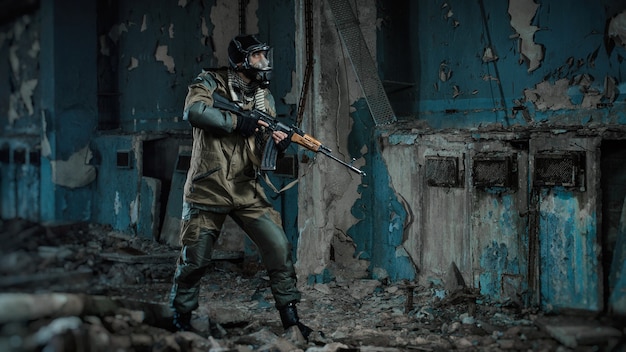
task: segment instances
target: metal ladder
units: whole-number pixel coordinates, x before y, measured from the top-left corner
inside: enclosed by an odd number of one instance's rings
[[[391,106],[379,76],[377,67],[368,48],[360,29],[358,20],[355,15],[348,0],[327,0],[333,14],[338,32],[343,43],[348,52],[349,57],[368,106],[376,125],[382,125],[392,123],[396,121],[396,117]]]

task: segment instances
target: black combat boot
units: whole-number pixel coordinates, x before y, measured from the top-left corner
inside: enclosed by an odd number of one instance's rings
[[[287,329],[292,326],[297,325],[304,338],[308,340],[308,336],[310,335],[313,330],[307,326],[300,322],[298,315],[296,306],[294,302],[291,302],[286,305],[278,308],[282,324],[284,329]]]
[[[173,322],[174,328],[178,331],[192,331],[193,329],[190,322],[191,320],[192,313],[190,312],[184,313],[180,313],[175,311],[173,315]]]

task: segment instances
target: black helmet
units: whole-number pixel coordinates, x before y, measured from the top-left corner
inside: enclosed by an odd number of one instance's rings
[[[272,74],[272,50],[269,45],[260,41],[253,35],[238,35],[230,41],[228,48],[229,63],[231,68],[237,71],[242,71],[248,78],[259,81],[262,85],[268,85]],[[260,51],[265,52],[266,60],[258,65],[253,66],[250,62],[250,55]]]

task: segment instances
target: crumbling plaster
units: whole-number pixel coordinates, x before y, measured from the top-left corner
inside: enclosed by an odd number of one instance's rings
[[[536,12],[540,5],[533,0],[509,0],[509,7],[508,11],[511,18],[511,25],[515,30],[519,40],[520,61],[525,62],[528,68],[528,72],[532,72],[540,66],[544,56],[542,45],[535,43],[534,37],[535,32],[540,29],[536,26],[532,25],[532,21],[536,14]]]
[[[39,58],[40,45],[39,40],[37,19],[30,15],[24,15],[14,21],[8,31],[2,33],[2,38],[0,38],[0,50],[3,50],[5,43],[8,51],[8,61],[10,69],[10,77],[7,77],[6,83],[11,82],[11,91],[9,92],[7,110],[2,112],[8,119],[8,124],[7,128],[12,129],[16,127],[16,121],[25,118],[24,124],[32,128],[33,118],[36,112],[35,102],[36,100],[35,91],[39,84],[38,71],[32,68],[38,66],[35,64]],[[2,102],[0,106],[5,106]]]
[[[215,43],[214,51],[214,55],[217,60],[218,66],[228,66],[228,54],[227,50],[229,41],[239,33],[239,2],[223,0],[217,0],[210,10],[210,18],[211,22],[214,26],[212,33],[212,37]],[[258,33],[258,20],[256,14],[256,10],[258,7],[258,0],[253,0],[247,3],[246,12],[246,31],[249,33]]]
[[[306,164],[300,164],[301,179],[299,183],[299,227],[300,237],[298,243],[296,269],[300,276],[305,276],[300,281],[306,282],[311,280],[311,275],[319,280],[329,271],[334,275],[366,276],[365,265],[356,249],[356,245],[349,243],[366,241],[374,235],[370,233],[360,233],[357,239],[345,237],[347,232],[357,221],[351,210],[359,196],[363,180],[345,167],[322,155],[314,155],[314,159],[307,163],[316,163],[316,168]],[[314,56],[315,63],[309,102],[304,118],[305,129],[331,149],[339,159],[349,160],[350,154],[347,147],[349,134],[353,127],[354,104],[363,94],[348,57],[336,31],[332,13],[325,2],[313,3],[314,24]],[[369,43],[375,43],[376,6],[373,0],[359,0],[351,3],[363,25],[364,35]],[[298,27],[297,42],[305,43],[304,21]],[[355,162],[361,166],[363,160]],[[331,251],[340,251],[334,253],[331,259]],[[299,59],[306,60],[306,56]]]
[[[626,10],[616,15],[609,20],[608,29],[608,34],[609,38],[615,42],[616,44],[626,48]]]
[[[573,55],[562,62],[549,62],[551,66],[546,68],[554,70],[550,76],[544,76],[543,81],[536,83],[534,87],[524,89],[524,99],[540,112],[579,109],[596,109],[612,105],[619,94],[621,82],[609,74],[594,77],[594,69],[605,64],[605,60],[610,60],[613,45],[623,46],[623,40],[626,30],[625,11],[607,19],[607,25],[604,33],[600,33],[601,27],[585,35],[594,38],[605,38],[604,43],[596,42],[598,46],[606,46],[603,51],[598,47],[593,51],[586,53],[579,53],[575,51],[567,51]],[[543,29],[532,25],[534,17],[542,4],[536,4],[531,0],[510,0],[509,5],[509,13],[511,17],[511,25],[516,31],[520,41],[520,54],[529,67],[529,72],[538,69],[544,58],[544,54],[548,51],[558,50],[558,46],[553,43],[547,42],[540,44],[534,43],[535,33],[542,30],[551,31],[550,27]],[[546,35],[539,39],[545,41],[550,37]],[[577,32],[572,30],[571,35],[576,36]],[[550,11],[558,11],[552,7]],[[580,59],[573,56],[580,55]],[[585,48],[581,43],[580,48]]]

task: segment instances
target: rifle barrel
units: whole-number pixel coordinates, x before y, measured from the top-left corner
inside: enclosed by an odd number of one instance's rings
[[[331,153],[329,149],[325,147],[321,147],[319,150],[324,154],[329,157],[343,165],[347,167],[351,170],[359,174],[364,177],[365,175],[366,177],[366,173],[353,165],[346,162],[338,158]]]

